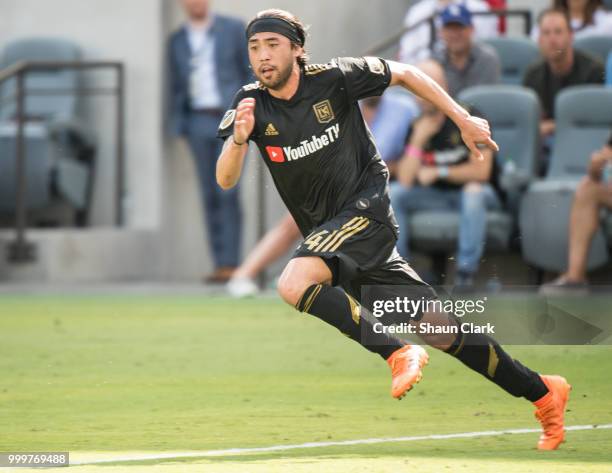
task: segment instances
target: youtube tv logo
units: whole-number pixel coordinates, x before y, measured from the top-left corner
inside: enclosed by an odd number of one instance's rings
[[[283,151],[281,147],[273,146],[266,146],[266,150],[271,161],[276,162],[283,162],[285,161],[285,157]]]

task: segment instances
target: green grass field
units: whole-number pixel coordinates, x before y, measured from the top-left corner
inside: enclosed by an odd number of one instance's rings
[[[71,451],[71,459],[108,458],[134,453],[159,453],[254,447],[314,442],[538,427],[530,405],[524,400],[512,398],[450,357],[433,351],[423,381],[401,403],[389,397],[390,374],[384,362],[314,318],[296,312],[273,297],[238,301],[215,297],[124,296],[120,297],[1,296],[0,301],[0,451]],[[536,452],[537,433],[470,439],[433,440],[319,448],[197,459],[163,460],[74,467],[69,471],[132,472],[352,472],[442,471],[543,472],[612,472],[612,430],[569,431],[566,443],[556,452]],[[512,354],[538,371],[564,374],[574,386],[566,420],[568,425],[612,423],[612,346],[602,347],[508,347]]]

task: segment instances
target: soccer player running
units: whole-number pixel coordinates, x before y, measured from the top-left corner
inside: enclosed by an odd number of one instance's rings
[[[318,317],[387,361],[392,371],[391,396],[401,399],[421,378],[428,356],[421,346],[406,343],[386,333],[376,334],[372,329],[372,317],[360,303],[362,285],[408,285],[415,298],[435,299],[434,290],[422,281],[396,251],[397,227],[388,198],[388,173],[361,115],[357,100],[379,95],[389,86],[399,85],[431,102],[455,122],[471,152],[482,159],[478,144],[497,150],[486,121],[472,116],[445,93],[434,81],[414,67],[373,57],[357,58],[336,58],[327,64],[306,65],[304,25],[293,15],[283,10],[264,10],[248,24],[246,33],[251,67],[259,81],[241,88],[220,124],[218,136],[226,140],[217,164],[217,180],[222,189],[232,188],[239,179],[250,140],[256,144],[272,176],[278,191],[305,238],[282,273],[277,287],[281,297],[299,311]],[[484,334],[464,333],[420,335],[426,343],[449,354],[514,396],[523,397],[535,404],[537,417],[544,428],[537,446],[541,449],[556,449],[564,439],[563,416],[571,388],[564,378],[557,376],[541,376],[510,357],[496,341]],[[410,323],[440,326],[457,325],[456,319],[444,313],[423,312]]]

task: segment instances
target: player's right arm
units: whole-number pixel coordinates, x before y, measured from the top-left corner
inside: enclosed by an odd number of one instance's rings
[[[495,151],[499,151],[498,145],[492,139],[488,121],[471,115],[447,94],[448,93],[426,74],[414,66],[387,60],[391,73],[391,80],[390,85],[400,85],[433,104],[446,115],[453,120],[460,130],[463,140],[472,153],[479,159],[484,159],[477,145],[481,144]]]
[[[254,98],[248,97],[241,100],[236,108],[236,113],[233,125],[233,134],[226,138],[222,152],[217,162],[216,171],[216,176],[217,182],[222,189],[230,189],[236,185],[240,177],[245,156],[248,150],[248,141],[253,131],[255,120],[254,116],[255,102]]]

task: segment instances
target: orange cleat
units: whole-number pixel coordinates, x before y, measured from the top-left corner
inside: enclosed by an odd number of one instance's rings
[[[571,386],[564,377],[553,375],[540,375],[543,381],[549,390],[547,394],[534,403],[537,408],[535,412],[536,417],[542,425],[543,431],[538,442],[537,448],[541,450],[555,450],[564,440],[564,413],[569,397]]]
[[[407,392],[411,390],[422,378],[422,369],[428,362],[429,357],[426,351],[420,345],[407,345],[392,353],[392,354],[387,360],[392,372],[392,378],[391,395],[399,400],[403,398]]]

